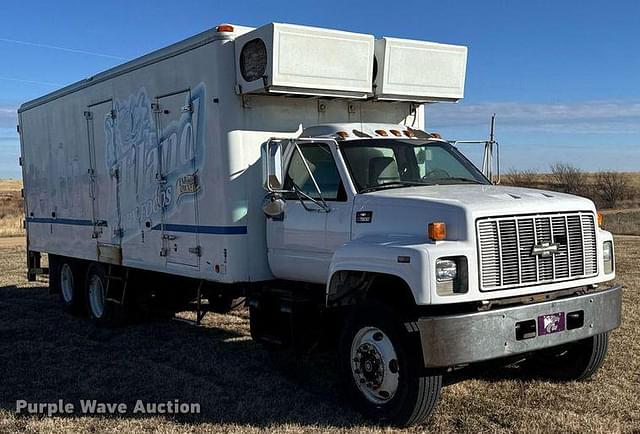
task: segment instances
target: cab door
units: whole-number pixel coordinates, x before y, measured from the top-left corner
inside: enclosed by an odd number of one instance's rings
[[[296,142],[285,165],[283,191],[282,195],[286,201],[286,207],[281,217],[267,219],[267,238],[270,266],[274,275],[280,278],[317,283],[326,283],[333,254],[337,247],[348,240],[350,232],[350,220],[347,216],[351,213],[352,201],[348,199],[343,183],[336,165],[330,141],[313,141],[305,140]]]
[[[166,256],[168,266],[174,265],[198,268],[200,255],[197,212],[198,175],[196,171],[195,138],[194,139],[195,126],[193,120],[197,118],[194,107],[191,103],[191,93],[189,89],[156,98],[155,111],[157,115],[159,146],[158,158],[159,176],[158,180],[160,196],[162,203],[160,228],[162,236],[162,254]]]

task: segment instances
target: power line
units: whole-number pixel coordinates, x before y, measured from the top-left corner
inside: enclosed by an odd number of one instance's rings
[[[3,42],[35,47],[42,48],[50,49],[74,53],[79,54],[89,55],[118,60],[128,60],[127,58],[101,53],[96,52],[63,47],[56,46],[26,41],[12,39],[6,38],[0,38],[0,42]]]

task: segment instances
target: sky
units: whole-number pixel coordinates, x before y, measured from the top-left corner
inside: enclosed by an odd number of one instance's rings
[[[44,1],[33,0],[21,2],[9,1],[0,2],[0,178],[21,176],[17,162],[19,151],[15,110],[21,103],[224,22],[255,26],[274,21],[326,27],[371,34],[466,45],[469,50],[464,100],[456,104],[434,104],[427,108],[427,129],[439,132],[447,139],[486,139],[491,113],[496,113],[497,138],[500,143],[503,170],[510,168],[545,170],[555,161],[569,162],[585,170],[640,171],[640,57],[637,50],[640,39],[640,2],[631,0],[497,1],[404,1],[398,4],[380,1],[294,1],[165,1],[142,2],[114,0],[108,2]]]

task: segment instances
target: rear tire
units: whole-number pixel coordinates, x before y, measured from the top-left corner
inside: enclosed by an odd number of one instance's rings
[[[369,304],[356,309],[349,318],[340,338],[338,356],[340,377],[349,397],[363,415],[379,423],[406,426],[423,423],[433,412],[439,399],[442,383],[442,375],[425,375],[420,364],[422,358],[418,345],[412,343],[400,319],[392,309],[378,304]]]
[[[52,276],[49,278],[54,280],[50,283],[51,289],[58,292],[64,310],[72,314],[78,314],[82,313],[84,304],[83,291],[83,278],[81,266],[73,260],[62,257],[56,257],[54,264]]]
[[[593,376],[603,364],[607,354],[609,337],[609,333],[603,333],[561,347],[548,350],[535,355],[529,364],[537,375],[559,381],[578,381],[585,380]]]
[[[94,263],[89,266],[86,276],[85,291],[86,304],[90,319],[99,326],[112,326],[117,324],[116,317],[116,307],[113,302],[106,301],[108,284],[106,272],[103,266],[97,263]]]

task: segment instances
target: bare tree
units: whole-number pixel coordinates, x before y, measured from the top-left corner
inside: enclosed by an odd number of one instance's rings
[[[538,174],[535,169],[524,169],[520,170],[515,168],[510,168],[507,172],[506,176],[503,179],[503,184],[521,187],[528,187],[532,188],[537,186]]]
[[[614,208],[619,201],[627,197],[629,190],[628,182],[625,176],[619,172],[603,171],[596,174],[596,182],[597,192],[604,205],[609,208]]]
[[[550,166],[551,174],[551,178],[554,184],[558,186],[564,192],[572,194],[579,194],[583,193],[585,184],[585,177],[583,172],[578,168],[568,163],[557,162]]]

